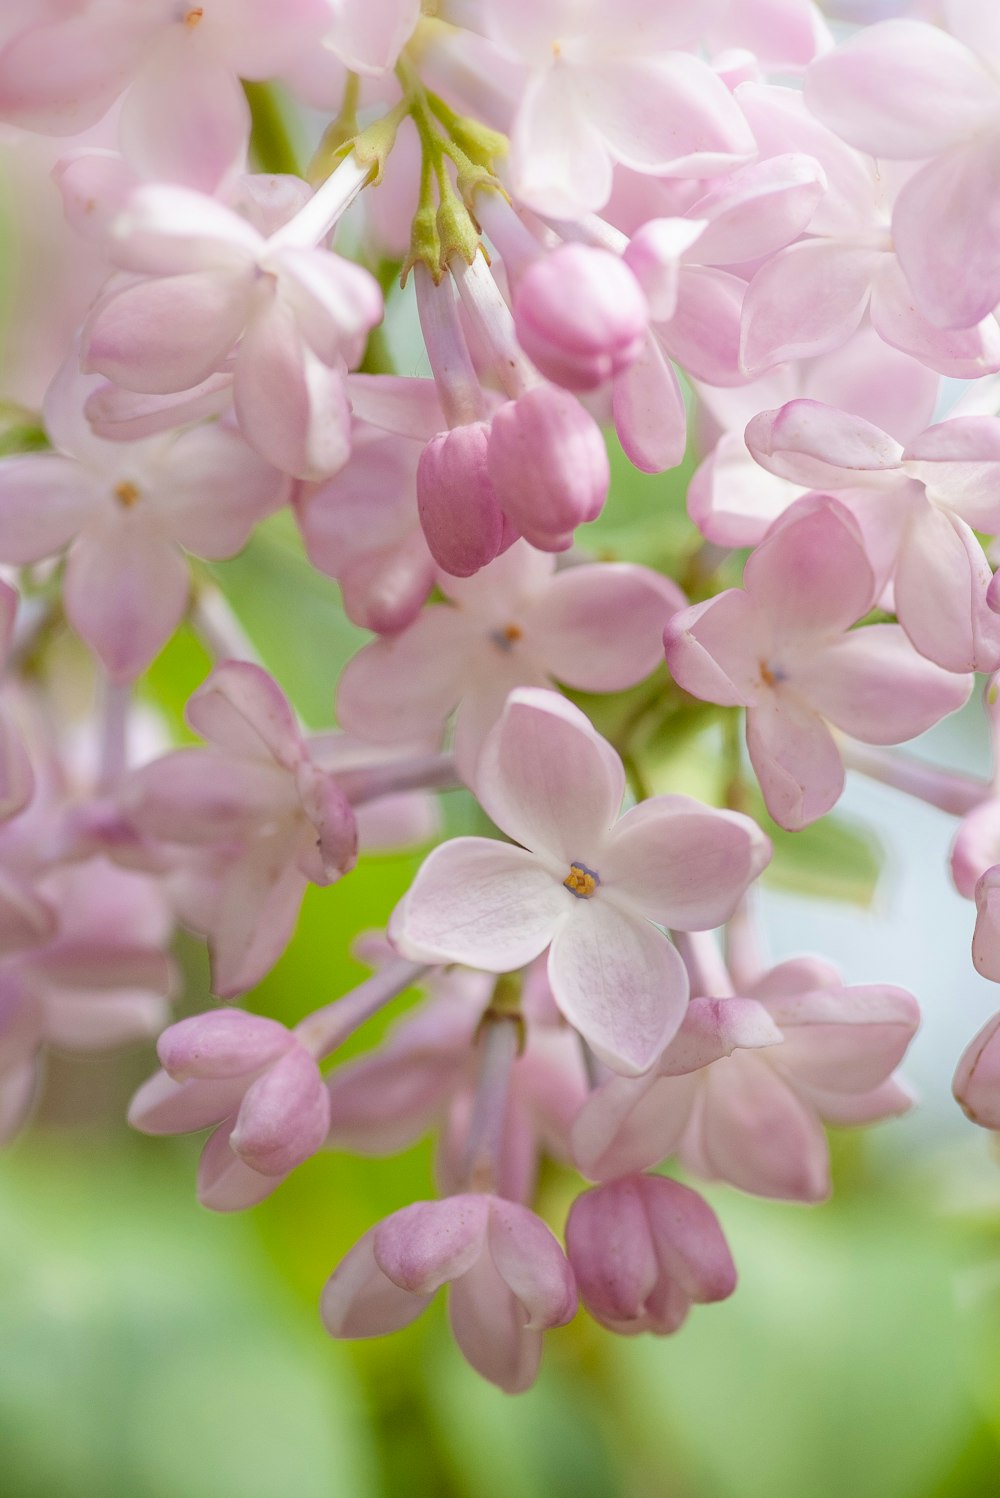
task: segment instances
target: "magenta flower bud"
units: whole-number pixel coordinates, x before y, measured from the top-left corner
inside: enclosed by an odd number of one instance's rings
[[[971,1120],[983,1128],[1000,1131],[1000,1013],[992,1017],[973,1039],[961,1057],[953,1081],[953,1091],[957,1101]]]
[[[494,415],[487,452],[488,471],[503,510],[527,541],[541,550],[556,551],[569,549],[576,526],[596,518],[604,506],[610,481],[608,457],[599,427],[574,397],[553,385],[540,385],[501,407]]]
[[[684,1321],[692,1303],[706,1303],[727,1298],[736,1286],[736,1271],[718,1220],[699,1194],[670,1179],[653,1175],[632,1175],[585,1192],[573,1204],[566,1226],[567,1253],[584,1303],[595,1319],[610,1329],[630,1336],[646,1330],[662,1336],[677,1331]]]
[[[545,377],[570,390],[592,390],[630,366],[642,351],[649,318],[647,301],[633,273],[620,257],[604,249],[578,244],[566,244],[531,264],[518,285],[514,305],[515,328],[521,346]]]
[[[504,532],[504,517],[486,464],[490,429],[486,422],[476,422],[434,435],[422,452],[417,469],[417,500],[420,519],[429,550],[440,567],[453,576],[468,577],[497,557]]]

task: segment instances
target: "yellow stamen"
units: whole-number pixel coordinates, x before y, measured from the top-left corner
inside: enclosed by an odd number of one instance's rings
[[[194,7],[187,11],[183,19],[183,24],[190,29],[196,27],[203,18],[204,12],[203,7]]]
[[[523,635],[523,631],[518,625],[511,623],[506,626],[502,631],[503,638],[510,642],[514,643],[521,639]]]
[[[136,485],[129,481],[123,481],[114,487],[114,494],[122,506],[130,509],[140,498],[140,491]]]
[[[594,895],[600,882],[599,877],[581,864],[573,863],[570,867],[570,872],[567,878],[563,881],[564,885],[575,897],[589,899]]]

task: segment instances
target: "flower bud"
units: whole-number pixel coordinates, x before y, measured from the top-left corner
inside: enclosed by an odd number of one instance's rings
[[[957,1101],[973,1122],[987,1129],[1000,1130],[1000,1014],[996,1014],[978,1032],[961,1057],[953,1081],[953,1091]]]
[[[579,244],[566,244],[532,264],[521,279],[514,303],[515,326],[521,346],[545,377],[570,390],[592,390],[628,367],[641,353],[650,311],[635,276],[618,256],[606,250]]]
[[[489,427],[481,421],[436,434],[422,451],[417,470],[417,506],[428,547],[437,564],[453,576],[470,576],[495,558],[502,543],[504,519],[487,467]]]
[[[610,481],[608,457],[599,427],[574,397],[552,385],[540,385],[501,407],[493,417],[487,453],[488,471],[502,509],[528,542],[542,550],[556,551],[569,549],[577,525],[595,519],[604,506]]]
[[[573,1204],[566,1227],[567,1252],[583,1302],[594,1317],[609,1329],[628,1335],[649,1331],[663,1335],[679,1330],[693,1302],[704,1303],[727,1298],[736,1286],[736,1271],[717,1218],[700,1195],[670,1179],[653,1175],[632,1175],[585,1192]]]

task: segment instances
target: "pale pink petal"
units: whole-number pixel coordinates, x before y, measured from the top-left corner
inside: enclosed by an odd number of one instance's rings
[[[194,1132],[216,1124],[233,1114],[246,1088],[246,1077],[230,1078],[220,1082],[197,1079],[178,1082],[161,1069],[139,1087],[129,1106],[128,1119],[131,1126],[142,1132],[155,1135]]]
[[[717,183],[687,211],[692,219],[708,220],[697,241],[697,258],[701,263],[721,266],[746,264],[786,247],[805,230],[825,192],[826,178],[819,163],[810,156],[790,153],[759,160]]]
[[[209,270],[134,282],[104,297],[91,315],[82,334],[82,368],[88,372],[98,371],[129,390],[150,394],[164,394],[189,390],[217,372],[243,330],[247,312],[248,285],[229,270]]]
[[[762,411],[749,422],[746,432],[746,442],[755,459],[771,472],[808,488],[842,488],[860,483],[879,482],[879,475],[896,475],[904,448],[886,433],[860,417],[813,400],[796,399],[775,410]]]
[[[985,872],[976,885],[975,893],[977,916],[972,945],[972,957],[975,968],[983,977],[1000,983],[1000,866],[994,866]]]
[[[523,1309],[502,1278],[489,1253],[483,1253],[470,1269],[451,1287],[449,1298],[449,1319],[454,1337],[465,1358],[479,1374],[508,1393],[524,1392],[536,1379],[542,1351],[542,1333],[526,1329]]]
[[[840,797],[844,784],[844,770],[835,742],[821,717],[790,694],[776,692],[747,711],[747,747],[769,814],[782,826],[791,830],[801,829],[829,811]]]
[[[1000,1044],[996,1041],[1000,1026],[1000,1015],[994,1015],[976,1035],[962,1054],[953,1081],[953,1094],[969,1118],[982,1127],[1000,1131]]]
[[[154,10],[115,5],[103,13],[77,7],[48,11],[53,18],[22,13],[23,19],[35,20],[7,41],[0,55],[0,114],[6,120],[29,129],[60,135],[73,135],[101,119],[122,90],[159,23]]]
[[[589,119],[616,160],[636,171],[683,176],[713,176],[753,157],[756,148],[750,129],[728,89],[706,63],[688,53],[673,52],[657,55],[605,56],[598,65],[573,68],[575,92]]]
[[[840,729],[867,743],[896,744],[916,737],[951,712],[957,711],[968,699],[973,684],[971,678],[942,669],[918,654],[899,625],[879,624],[846,633],[816,657],[809,674],[807,691],[810,705]]]
[[[251,124],[250,110],[238,78],[206,48],[193,47],[184,26],[176,28],[161,39],[125,95],[119,123],[119,140],[123,154],[141,177],[180,182],[208,193],[230,185],[245,164]]]
[[[199,1163],[198,1178],[198,1199],[201,1205],[215,1211],[227,1212],[244,1210],[259,1203],[272,1193],[281,1182],[282,1177],[278,1175],[265,1175],[253,1170],[235,1155],[230,1146],[232,1119],[218,1126],[206,1143]]]
[[[245,1077],[284,1054],[294,1043],[294,1038],[285,1026],[272,1019],[230,1007],[191,1016],[173,1025],[160,1036],[157,1051],[162,1067],[179,1083],[192,1078],[218,1078]]]
[[[291,940],[307,882],[293,861],[282,862],[283,849],[275,850],[265,845],[239,861],[224,877],[209,936],[214,992],[222,998],[231,998],[254,986],[274,966]]]
[[[974,898],[976,883],[985,871],[1000,861],[1000,798],[990,798],[963,818],[953,844],[951,856],[951,872],[957,891],[967,899]]]
[[[900,1078],[892,1076],[869,1091],[860,1093],[848,1093],[828,1091],[813,1087],[808,1089],[808,1101],[823,1122],[835,1127],[850,1127],[867,1125],[905,1114],[913,1107],[916,1100],[915,1094]]]
[[[711,1303],[728,1297],[736,1286],[736,1270],[717,1218],[708,1205],[697,1193],[675,1181],[664,1177],[642,1177],[642,1189],[653,1238],[662,1267],[689,1299],[697,1303]]]
[[[989,609],[986,600],[992,572],[981,546],[970,527],[954,516],[927,503],[915,511],[908,525],[893,584],[898,619],[918,651],[950,672],[991,671],[1000,663],[1000,617]]]
[[[756,701],[761,685],[760,663],[765,658],[770,644],[769,633],[747,593],[740,589],[731,589],[672,616],[665,629],[664,638],[668,667],[676,682],[694,696],[726,706],[744,706]]]
[[[303,337],[322,363],[335,366],[342,360],[353,363],[360,359],[367,333],[382,319],[384,308],[380,289],[373,276],[361,266],[326,250],[285,247],[269,254],[266,263],[280,278],[281,294],[294,313]]]
[[[973,379],[1000,369],[1000,329],[994,316],[987,315],[976,325],[955,330],[941,328],[928,319],[904,275],[897,256],[885,256],[873,286],[870,313],[872,326],[886,342],[910,354],[933,370],[955,378]]]
[[[381,1269],[393,1282],[410,1293],[423,1296],[432,1294],[444,1284],[465,1274],[484,1251],[489,1214],[489,1198],[468,1193],[439,1201],[418,1201],[378,1223],[373,1235],[374,1258]]]
[[[669,323],[659,327],[659,336],[666,351],[690,376],[713,385],[743,384],[747,377],[740,363],[741,333],[741,311],[747,284],[737,277],[712,267],[683,266],[679,275],[677,307]]]
[[[389,0],[379,5],[372,5],[369,0],[327,0],[333,13],[334,24],[326,42],[349,69],[364,74],[380,74],[394,67],[400,52],[414,30],[421,12],[420,0]]]
[[[993,7],[984,7],[979,0],[944,0],[944,22],[951,33],[996,70],[1000,64],[1000,13]]]
[[[858,328],[869,299],[871,284],[883,257],[878,251],[825,239],[806,239],[772,256],[754,276],[744,297],[740,363],[747,374],[755,374],[786,360],[814,356],[839,347]]]
[[[457,838],[442,844],[429,855],[390,921],[390,936],[401,952],[415,960],[459,961],[489,971],[508,972],[526,964],[548,946],[561,923],[572,913],[573,897],[530,852],[483,838]]]
[[[535,75],[526,86],[511,132],[510,173],[518,198],[532,208],[558,218],[572,218],[602,208],[610,195],[612,184],[612,162],[602,136],[588,117],[587,103],[576,87],[575,70],[555,66]]]
[[[724,433],[709,456],[699,466],[688,487],[688,513],[706,539],[727,547],[753,546],[759,542],[772,522],[796,499],[804,493],[803,487],[772,474],[757,463],[749,452],[742,434]]]
[[[245,218],[206,192],[196,190],[195,186],[156,182],[139,186],[129,197],[126,209],[115,225],[114,259],[125,269],[157,276],[173,277],[198,272],[227,272],[243,290],[244,299],[250,295],[255,263],[266,242]]]
[[[334,775],[306,762],[299,766],[295,777],[302,808],[311,825],[303,829],[304,841],[300,846],[297,861],[298,868],[313,882],[321,886],[335,882],[356,865],[358,849],[358,828],[352,808]]]
[[[697,1123],[681,1143],[680,1157],[688,1159],[688,1139],[693,1139],[692,1167],[711,1178],[722,1179],[756,1195],[811,1202],[823,1200],[830,1190],[827,1138],[818,1120],[768,1064],[758,1057],[744,1054],[717,1072],[711,1070]]]
[[[42,897],[27,879],[11,870],[0,870],[0,951],[5,953],[23,948],[37,946],[52,939],[57,929],[57,915],[52,905]]]
[[[69,623],[95,652],[115,681],[129,681],[141,673],[151,662],[181,622],[189,596],[189,572],[182,554],[170,541],[162,540],[140,517],[129,512],[87,529],[70,548],[64,582],[64,600]]]
[[[1000,294],[1000,217],[994,207],[1000,187],[1000,127],[994,122],[992,128],[930,162],[903,187],[894,210],[893,229],[900,261],[922,310],[935,322],[947,328],[972,328],[995,310]]]
[[[640,1320],[659,1276],[659,1265],[652,1238],[640,1182],[634,1178],[617,1181],[603,1190],[589,1190],[575,1199],[566,1226],[567,1247],[581,1295],[588,1310],[604,1324],[616,1327]]]
[[[662,635],[667,619],[686,603],[675,583],[648,569],[625,563],[570,567],[557,574],[524,614],[525,627],[533,643],[536,638],[548,672],[556,679],[583,691],[615,691],[625,689],[649,674],[662,661]]]
[[[227,661],[218,666],[187,703],[186,718],[195,730],[218,747],[236,755],[275,760],[287,769],[295,768],[302,756],[301,738],[294,714],[283,692],[263,668],[246,661]]]
[[[675,1150],[689,1122],[702,1083],[696,1075],[662,1076],[658,1068],[641,1078],[614,1076],[591,1094],[574,1123],[572,1134],[573,1156],[578,1167],[591,1179],[606,1180],[656,1165]]]
[[[290,787],[280,768],[267,760],[241,759],[196,748],[185,748],[163,755],[131,774],[122,788],[121,803],[126,817],[147,837],[191,845],[227,843],[252,835],[261,825],[290,810]]]
[[[876,593],[875,581],[854,515],[835,499],[823,497],[799,501],[772,529],[748,559],[744,571],[744,587],[760,611],[766,614],[774,629],[776,653],[786,641],[824,638],[850,627],[874,605]]]
[[[425,608],[408,630],[370,643],[348,661],[338,681],[336,707],[338,721],[350,732],[375,741],[400,741],[438,734],[460,700],[469,680],[471,656],[476,642],[470,633],[468,622],[458,610],[441,604]]]
[[[929,427],[908,444],[902,457],[906,472],[925,485],[933,498],[943,501],[968,524],[978,530],[991,533],[1000,531],[1000,419],[994,416],[958,416]]]
[[[25,808],[31,800],[35,790],[35,776],[24,741],[18,728],[5,714],[0,714],[0,821],[10,818]]]
[[[629,369],[615,379],[613,387],[613,419],[619,440],[626,455],[635,467],[645,472],[661,472],[677,466],[684,456],[687,427],[686,409],[676,372],[655,338],[651,334],[647,339],[643,351]]]
[[[232,556],[244,546],[255,524],[280,506],[287,494],[287,480],[253,451],[235,431],[220,425],[203,425],[180,435],[170,448],[161,470],[162,478],[149,496],[166,530],[176,542],[195,554],[212,560]]]
[[[555,936],[548,962],[548,976],[553,995],[564,1017],[578,1030],[600,1059],[617,1072],[634,1076],[650,1069],[681,1025],[688,996],[688,976],[679,955],[663,934],[640,917],[626,913],[599,894],[594,898],[579,901]]]
[[[770,1063],[781,1070],[796,1087],[802,1085],[832,1092],[863,1093],[881,1084],[902,1060],[920,1022],[920,1012],[915,999],[903,989],[872,985],[809,992],[769,1004],[769,1011],[784,1035],[784,1044],[769,1056]]]
[[[381,1270],[374,1257],[374,1231],[369,1231],[348,1253],[324,1287],[320,1307],[322,1319],[329,1333],[334,1337],[357,1338],[383,1335],[401,1329],[415,1319],[430,1302],[433,1294],[416,1295],[395,1285]]]
[[[683,930],[706,930],[728,921],[750,882],[760,873],[771,857],[770,842],[751,819],[736,813],[707,808],[686,796],[657,796],[629,810],[614,829],[601,862],[601,877],[613,892],[615,901],[657,923]]]
[[[48,452],[4,458],[0,464],[0,560],[16,565],[28,564],[62,551],[85,524],[106,505],[110,495],[102,496],[94,479],[72,459]]]
[[[228,413],[232,402],[232,376],[228,369],[210,376],[191,390],[173,394],[143,394],[129,391],[108,382],[103,382],[87,400],[84,411],[97,437],[118,442],[144,439],[185,424]]]
[[[300,1045],[295,1045],[252,1082],[241,1104],[230,1138],[230,1148],[250,1168],[268,1176],[283,1176],[317,1152],[325,1140],[329,1125],[329,1107],[328,1094],[314,1057]]]
[[[521,1304],[526,1315],[525,1328],[535,1330],[563,1325],[571,1319],[576,1309],[576,1296],[572,1272],[556,1239],[545,1223],[532,1212],[517,1203],[496,1197],[490,1201],[487,1241],[494,1264],[507,1286]]]
[[[491,818],[508,836],[559,864],[591,860],[603,845],[619,811],[626,784],[620,758],[580,710],[554,692],[525,688],[510,693],[500,721],[487,740],[477,766],[476,795]]]
[[[997,83],[970,50],[938,28],[914,21],[894,20],[860,29],[841,46],[816,61],[806,74],[805,95],[810,109],[841,136],[861,151],[906,160],[919,160],[969,136],[987,122],[997,103]]]
[[[257,313],[247,328],[239,348],[233,390],[236,415],[245,437],[274,467],[299,478],[319,481],[342,468],[350,453],[350,414],[342,373],[323,364],[303,342],[290,307],[277,299]]]

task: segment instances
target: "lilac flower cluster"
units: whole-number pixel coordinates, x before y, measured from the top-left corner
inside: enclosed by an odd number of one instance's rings
[[[0,606],[7,668],[0,714],[0,1139],[29,1119],[49,1047],[84,1051],[157,1035],[161,1069],[134,1096],[129,1122],[151,1135],[207,1130],[198,1199],[219,1212],[252,1207],[321,1148],[388,1154],[435,1130],[440,1199],[408,1204],[366,1233],[326,1283],[321,1314],[332,1336],[375,1336],[408,1324],[446,1284],[455,1341],[480,1374],[512,1392],[536,1378],[544,1334],[584,1307],[611,1331],[674,1333],[693,1306],[730,1295],[737,1273],[713,1209],[659,1165],[770,1198],[817,1203],[831,1190],[826,1125],[867,1125],[911,1106],[898,1068],[920,1020],[914,997],[884,982],[850,987],[820,958],[760,956],[751,890],[772,856],[733,729],[744,719],[748,760],[773,823],[798,833],[836,806],[850,767],[955,813],[954,881],[976,904],[975,967],[1000,982],[1000,771],[983,783],[891,753],[967,702],[979,671],[1000,744],[1000,592],[991,567],[1000,512],[1000,23],[979,0],[944,0],[941,25],[903,17],[835,36],[812,0],[46,0],[0,27],[0,123],[53,232],[54,283],[31,313],[35,356],[11,355],[0,473]],[[339,674],[335,731],[310,735],[239,629],[207,564],[234,556],[279,511],[294,516],[310,565],[339,582],[346,615],[373,636]],[[305,888],[348,878],[360,852],[431,847],[385,931],[357,938],[373,976],[291,1028],[239,1005],[291,942]],[[687,509],[701,540],[674,575],[587,543],[612,487],[605,428],[636,470],[660,474],[696,451]],[[162,648],[189,624],[216,659],[185,711],[196,742],[175,745],[135,689]],[[727,780],[714,806],[649,781],[656,738],[695,723],[721,728]],[[971,1119],[1000,1132],[1000,1015],[975,1038],[956,1071],[955,1093]],[[169,1025],[177,925],[207,940],[216,1006]],[[412,300],[429,377],[394,373],[382,349],[388,265]],[[559,1240],[534,1209],[543,1157],[585,1177]],[[270,169],[261,120],[286,109],[316,148],[303,173]],[[414,986],[426,996],[363,1058],[325,1067],[346,1038]],[[462,787],[485,835],[442,838],[437,793]],[[98,710],[80,711],[78,678],[95,682]]]

